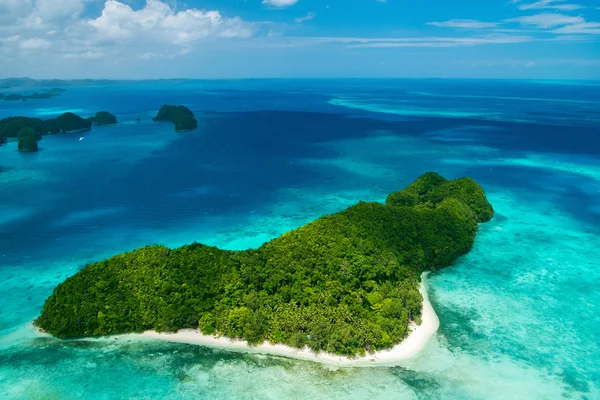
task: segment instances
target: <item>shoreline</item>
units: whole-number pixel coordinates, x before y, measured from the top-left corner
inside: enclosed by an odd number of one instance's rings
[[[439,320],[429,300],[426,281],[429,272],[424,272],[421,277],[420,291],[423,297],[422,324],[418,325],[412,324],[413,330],[406,339],[391,349],[380,351],[351,359],[343,356],[322,352],[318,354],[314,353],[308,348],[296,349],[280,344],[272,344],[266,343],[256,346],[250,346],[244,341],[201,334],[198,330],[186,329],[181,330],[176,333],[160,333],[153,331],[147,331],[141,334],[118,335],[122,337],[139,338],[189,344],[202,346],[230,351],[248,353],[279,356],[331,365],[344,366],[389,366],[398,365],[400,362],[414,358],[422,351],[431,340],[439,328]]]

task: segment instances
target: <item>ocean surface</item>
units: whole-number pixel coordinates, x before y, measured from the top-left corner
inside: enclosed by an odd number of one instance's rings
[[[18,154],[14,141],[0,147],[0,399],[600,399],[600,84],[592,82],[440,80],[253,80],[245,81],[174,81],[71,87],[58,98],[0,103],[0,118],[17,115],[50,118],[70,110],[86,117],[104,109],[120,119],[119,125],[95,128],[89,133],[43,137],[38,154]],[[469,175],[483,185],[497,213],[492,222],[482,225],[473,250],[454,266],[431,275],[428,287],[442,326],[435,339],[418,358],[394,368],[337,368],[283,358],[233,353],[196,346],[132,340],[62,341],[36,335],[30,325],[54,287],[88,263],[151,243],[177,246],[196,241],[231,249],[252,248],[324,214],[336,212],[360,200],[383,201],[389,192],[399,190],[427,171],[438,171],[449,179]],[[199,130],[176,134],[172,125],[150,121],[164,103],[187,105],[197,114]],[[12,88],[14,92],[27,93],[32,89]]]

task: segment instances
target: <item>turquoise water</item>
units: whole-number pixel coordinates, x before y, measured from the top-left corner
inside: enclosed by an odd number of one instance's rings
[[[591,399],[600,398],[600,290],[600,161],[599,87],[538,82],[340,80],[336,81],[252,81],[156,83],[70,88],[63,96],[47,100],[0,104],[0,118],[11,115],[50,116],[73,109],[85,116],[101,109],[115,113],[122,122],[117,126],[98,128],[85,135],[44,137],[38,154],[18,154],[15,142],[0,147],[0,273],[0,399],[181,399],[305,399]],[[195,240],[232,249],[253,247],[324,214],[338,211],[360,200],[382,201],[389,192],[400,189],[427,170],[436,170],[450,178],[469,174],[484,186],[498,215],[482,226],[473,251],[452,267],[432,275],[429,284],[433,304],[441,320],[440,331],[420,357],[396,368],[335,368],[283,358],[230,353],[194,346],[148,341],[119,340],[70,342],[36,335],[29,325],[55,286],[89,262],[150,243],[178,246]],[[166,102],[189,105],[198,115],[199,130],[177,135],[171,126],[151,123],[150,117]]]

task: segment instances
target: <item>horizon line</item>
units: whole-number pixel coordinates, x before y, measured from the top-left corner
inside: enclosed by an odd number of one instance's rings
[[[508,78],[496,77],[492,78],[480,77],[387,77],[383,76],[379,77],[376,76],[372,77],[365,77],[264,77],[206,78],[172,77],[166,78],[69,78],[42,78],[20,77],[0,77],[0,81],[13,80],[48,81],[125,81],[132,82],[155,81],[181,80],[198,81],[231,81],[254,80],[476,80],[480,81],[484,80],[503,81],[557,81],[588,82],[600,82],[600,79],[547,78]]]

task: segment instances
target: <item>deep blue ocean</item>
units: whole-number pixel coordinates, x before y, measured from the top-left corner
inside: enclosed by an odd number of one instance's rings
[[[50,118],[70,110],[86,117],[104,109],[116,115],[121,123],[84,133],[43,137],[38,154],[19,154],[14,141],[0,147],[0,399],[600,399],[600,82],[438,80],[241,80],[237,81],[169,81],[70,87],[59,98],[0,103],[0,118],[17,115]],[[361,200],[382,202],[389,192],[401,189],[426,171],[436,171],[449,178],[470,175],[484,187],[497,213],[492,221],[481,226],[474,250],[453,266],[430,276],[431,299],[442,324],[436,338],[418,358],[395,368],[337,368],[283,358],[240,354],[194,346],[147,341],[121,340],[72,342],[37,336],[30,325],[54,287],[88,263],[151,243],[177,246],[196,241],[231,249],[252,248],[325,214],[339,211]],[[153,123],[151,118],[163,103],[186,105],[196,113],[200,128],[193,132],[175,133],[172,124]],[[32,89],[12,88],[13,92],[28,93]]]

